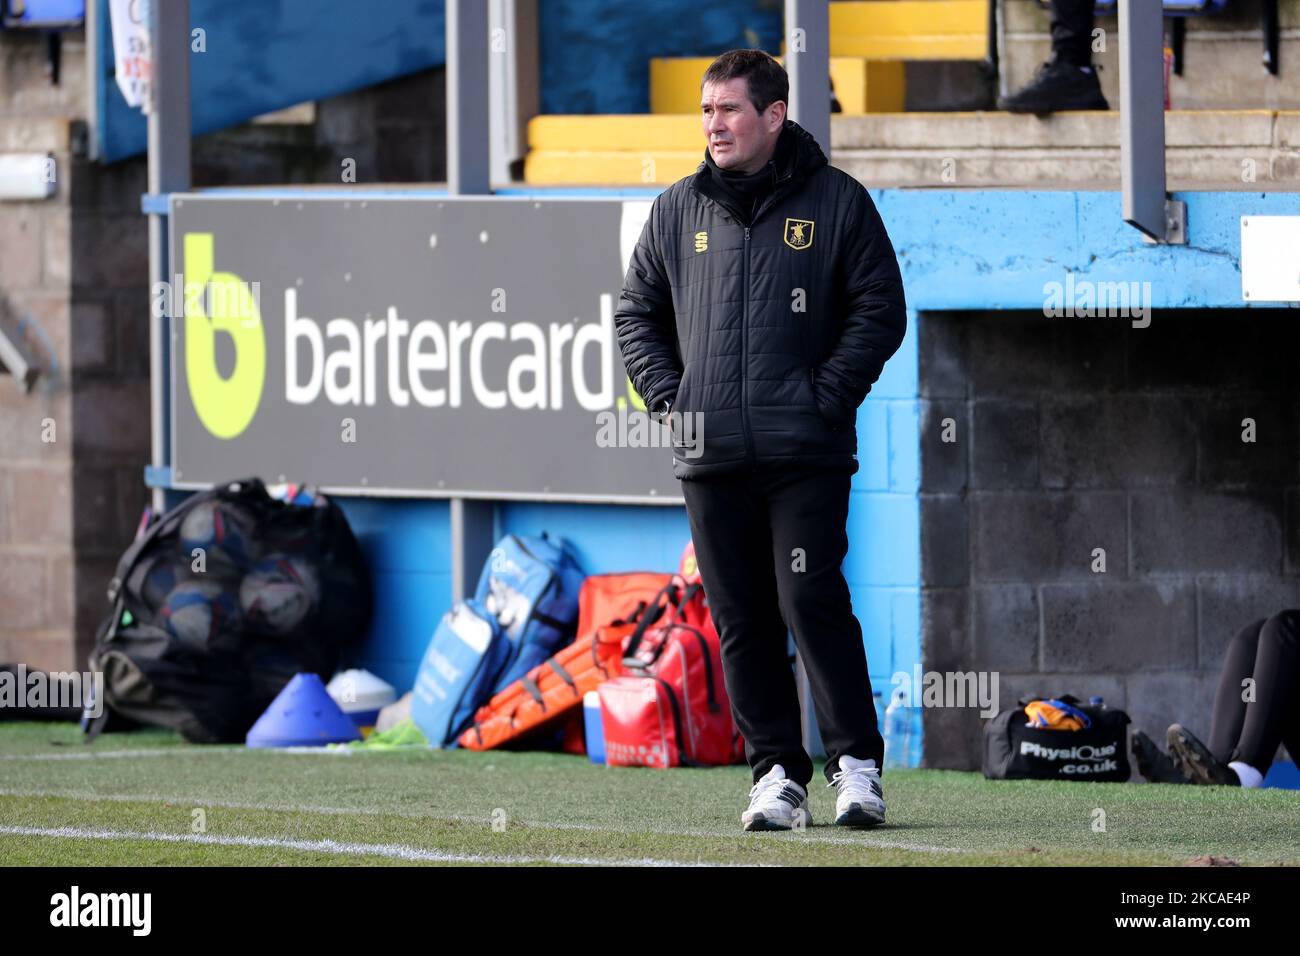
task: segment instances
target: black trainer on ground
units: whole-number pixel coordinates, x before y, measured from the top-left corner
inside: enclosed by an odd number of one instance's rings
[[[1139,774],[1150,783],[1188,784],[1192,782],[1182,771],[1173,758],[1159,747],[1152,739],[1141,730],[1136,730],[1131,738],[1130,749]]]
[[[1240,780],[1235,771],[1225,763],[1216,758],[1206,745],[1179,724],[1175,723],[1168,728],[1167,739],[1171,755],[1180,765],[1185,775],[1195,784],[1210,785],[1240,786]]]
[[[998,108],[1015,113],[1047,114],[1052,112],[1074,110],[1109,110],[1109,105],[1102,92],[1097,72],[1094,66],[1079,66],[1068,62],[1056,60],[1043,64],[1033,80],[1020,91],[999,99]]]

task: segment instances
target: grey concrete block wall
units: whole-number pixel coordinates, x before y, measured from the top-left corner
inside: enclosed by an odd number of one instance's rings
[[[1059,318],[1019,313],[924,313],[918,321],[922,410],[922,657],[925,670],[996,671],[1004,707],[1025,693],[1102,695],[1158,740],[1174,720],[1208,734],[1211,704],[1225,650],[1234,633],[1253,621],[1300,603],[1300,391],[1294,387],[1300,330],[1285,312],[1170,311],[1154,314],[1149,328],[1133,328],[1128,320]],[[926,713],[926,765],[956,769],[978,769],[982,722],[974,709]],[[949,417],[957,427],[957,443],[941,442],[941,422]]]
[[[75,657],[70,637],[74,565],[72,500],[74,427],[71,382],[75,372],[67,247],[70,233],[69,168],[75,134],[72,118],[78,84],[84,89],[84,74],[76,64],[64,76],[71,85],[52,86],[43,74],[44,46],[41,37],[13,37],[0,36],[0,152],[49,153],[56,162],[55,194],[49,200],[0,204],[0,320],[41,373],[32,390],[24,394],[9,374],[0,374],[0,660],[25,660],[44,667],[71,667]],[[74,37],[64,50],[74,61],[80,59],[80,46]]]

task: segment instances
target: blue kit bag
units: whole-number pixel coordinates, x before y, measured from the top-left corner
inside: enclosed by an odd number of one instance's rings
[[[443,616],[424,655],[414,684],[410,716],[434,747],[453,746],[462,729],[471,722],[479,702],[490,696],[496,678],[504,665],[511,650],[495,617],[476,599],[458,602]]]
[[[585,575],[567,542],[562,538],[543,533],[542,537],[507,535],[494,547],[480,577],[475,597],[495,617],[509,645],[507,660],[492,689],[493,693],[506,687],[574,640],[578,613],[578,597]]]
[[[481,704],[575,639],[579,594],[585,575],[566,540],[544,533],[542,537],[507,535],[493,548],[483,569],[473,598],[457,602],[440,622],[422,660],[414,687],[411,716],[432,745],[439,747],[453,747]]]

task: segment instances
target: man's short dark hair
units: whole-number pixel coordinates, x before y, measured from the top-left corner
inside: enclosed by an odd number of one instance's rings
[[[749,98],[760,114],[776,101],[788,102],[789,84],[788,75],[780,63],[764,51],[753,49],[740,49],[727,52],[716,58],[707,69],[701,81],[701,89],[707,84],[724,82],[741,76],[747,80]]]

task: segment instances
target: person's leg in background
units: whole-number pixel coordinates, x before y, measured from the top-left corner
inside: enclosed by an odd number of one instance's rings
[[[1262,618],[1246,626],[1233,637],[1226,650],[1215,695],[1207,744],[1216,758],[1225,763],[1229,760],[1240,736],[1246,717],[1247,705],[1243,697],[1243,681],[1252,678],[1260,633],[1268,618]]]
[[[1222,759],[1242,777],[1243,784],[1250,784],[1237,764],[1242,764],[1263,776],[1269,769],[1285,731],[1290,728],[1298,706],[1297,695],[1300,691],[1300,610],[1287,610],[1270,617],[1260,629],[1252,672],[1254,699],[1246,703],[1239,736],[1231,752]],[[1239,679],[1236,691],[1239,700],[1245,691]]]
[[[1267,619],[1261,618],[1244,627],[1231,640],[1225,652],[1213,706],[1208,748],[1214,759],[1225,766],[1239,738],[1246,713],[1246,704],[1242,697],[1242,681],[1251,677],[1255,664],[1256,650],[1259,634]],[[1173,740],[1165,734],[1171,752],[1165,753],[1143,730],[1135,729],[1131,739],[1131,747],[1138,772],[1151,783],[1191,784],[1196,782],[1178,757]],[[1193,737],[1180,723],[1174,736],[1181,741],[1177,746],[1195,749],[1188,741]]]
[[[1216,695],[1208,747],[1176,723],[1168,730],[1171,750],[1182,763],[1185,772],[1198,783],[1237,784],[1248,787],[1260,786],[1284,737],[1292,737],[1300,707],[1300,610],[1285,610],[1236,634],[1228,649]]]
[[[750,475],[735,477],[681,482],[701,578],[721,644],[724,677],[734,719],[746,743],[746,756],[756,783],[779,763],[787,777],[806,789],[814,771],[811,760],[803,747],[797,690],[787,653],[788,637],[778,601],[767,506]]]
[[[1051,34],[1054,59],[1077,67],[1092,66],[1092,35],[1095,19],[1094,14],[1095,0],[1053,0],[1051,7]]]
[[[877,724],[861,626],[853,612],[849,588],[841,567],[848,550],[847,523],[851,474],[844,471],[786,469],[769,472],[765,478],[772,525],[772,552],[781,602],[809,677],[814,706],[827,756],[825,776],[831,782],[843,755],[875,762],[876,769],[883,769],[883,740]]]
[[[1052,59],[1041,68],[1033,80],[1021,90],[998,101],[999,108],[1013,112],[1042,114],[1065,110],[1108,110],[1109,106],[1102,92],[1092,57],[1095,0],[1053,0],[1051,7],[1051,25]]]

